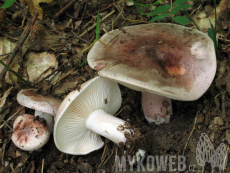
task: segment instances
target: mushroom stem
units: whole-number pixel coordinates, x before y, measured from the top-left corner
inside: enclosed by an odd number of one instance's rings
[[[98,134],[105,137],[109,139],[115,143],[118,144],[121,142],[126,142],[127,139],[126,139],[125,135],[131,133],[131,130],[127,129],[128,126],[129,128],[129,124],[125,121],[118,118],[107,113],[102,109],[99,109],[90,114],[86,122],[86,127],[91,130]]]
[[[154,122],[157,124],[168,123],[170,119],[170,115],[172,114],[172,106],[171,99],[164,96],[162,96],[150,93],[144,92],[142,94],[142,107],[146,120],[150,123]]]
[[[41,118],[44,118],[46,122],[46,123],[48,126],[51,134],[53,132],[54,122],[54,118],[55,114],[54,116],[51,114],[45,113],[41,111],[35,110],[35,117],[38,116]]]

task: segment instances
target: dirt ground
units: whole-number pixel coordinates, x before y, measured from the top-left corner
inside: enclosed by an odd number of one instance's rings
[[[34,114],[34,110],[23,108],[16,102],[16,95],[22,89],[30,87],[15,77],[4,78],[1,75],[1,99],[0,158],[1,163],[0,172],[16,172],[31,173],[35,172],[66,173],[90,173],[94,172],[99,173],[112,172],[116,171],[116,158],[125,154],[134,156],[138,149],[146,150],[143,166],[147,163],[146,157],[150,155],[155,156],[164,155],[185,156],[187,168],[184,172],[196,172],[202,172],[202,168],[196,161],[196,148],[201,134],[206,133],[210,139],[215,149],[223,142],[227,150],[228,159],[224,172],[230,172],[229,156],[230,134],[229,130],[230,110],[230,62],[229,57],[230,51],[229,42],[230,20],[228,4],[228,0],[222,0],[226,4],[219,9],[217,26],[220,31],[218,38],[218,44],[219,56],[216,77],[208,90],[201,98],[195,101],[182,101],[172,100],[173,113],[169,123],[160,125],[150,124],[146,121],[141,106],[141,93],[132,90],[120,85],[122,96],[122,105],[116,116],[126,121],[142,133],[130,142],[130,149],[125,146],[118,146],[107,139],[102,137],[105,144],[103,148],[86,155],[75,156],[60,152],[56,147],[52,136],[45,146],[38,150],[29,152],[18,149],[11,140],[13,123],[17,116],[24,113]],[[82,0],[78,1],[62,0],[55,0],[50,3],[40,3],[43,13],[43,20],[37,19],[34,25],[29,27],[31,31],[23,44],[18,46],[21,48],[10,67],[38,88],[38,93],[49,95],[63,99],[70,91],[80,88],[81,84],[90,79],[97,76],[97,72],[90,68],[87,63],[81,64],[87,57],[88,50],[83,53],[80,53],[94,41],[96,34],[96,28],[97,10],[100,10],[101,25],[100,30],[100,36],[112,29],[123,28],[131,25],[147,23],[152,17],[140,14],[135,6],[128,6],[125,1],[99,0]],[[14,4],[4,12],[0,11],[0,39],[5,38],[16,45],[24,35],[33,18],[28,11],[26,4],[17,0]],[[32,77],[30,72],[26,73],[26,65],[28,72],[31,68],[26,53],[33,52],[34,59],[42,52],[47,52],[55,55],[55,64],[49,67],[36,77]],[[193,5],[188,11],[199,25],[201,19],[208,20],[213,17],[214,4],[209,0],[194,0]],[[212,171],[211,164],[205,164],[204,172],[208,173]],[[168,17],[157,22],[175,23]],[[121,169],[129,171],[130,166],[127,161]],[[65,12],[63,8],[69,2],[73,3]],[[161,4],[169,4],[175,0],[165,0]],[[146,13],[150,12],[149,7],[141,9]],[[154,0],[146,0],[145,4],[152,4]],[[203,26],[203,31],[207,33],[207,26]],[[184,11],[180,11],[181,16],[187,15]],[[175,158],[175,168],[179,164]],[[134,172],[138,167],[134,163]],[[0,0],[0,7],[5,1]],[[56,13],[62,8],[63,13]],[[187,27],[193,27],[191,22]],[[8,53],[13,52],[14,46]],[[6,98],[2,97],[7,91]],[[218,172],[217,167],[213,172]],[[193,165],[190,171],[189,165]],[[170,172],[167,166],[167,171],[161,172]],[[5,13],[6,18],[2,19]],[[38,61],[33,63],[42,63]],[[220,4],[219,0],[216,5]]]

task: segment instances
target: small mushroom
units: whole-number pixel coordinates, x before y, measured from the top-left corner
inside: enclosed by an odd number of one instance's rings
[[[172,111],[171,99],[190,101],[198,99],[204,94],[211,84],[214,78],[216,70],[216,59],[213,41],[205,34],[197,30],[178,25],[167,23],[154,23],[127,27],[122,30],[114,30],[102,36],[101,40],[96,42],[88,54],[88,63],[90,67],[98,71],[99,75],[113,80],[125,86],[135,90],[143,92],[142,99],[142,106],[144,114],[149,122],[155,122],[159,124],[163,122],[168,122]]]
[[[126,143],[127,137],[131,137],[130,131],[134,133],[131,129],[130,125],[126,122],[112,115],[114,115],[121,106],[121,95],[120,90],[117,83],[111,80],[101,77],[97,77],[90,80],[81,88],[81,92],[76,91],[72,91],[64,100],[60,106],[59,110],[58,110],[54,128],[54,140],[57,148],[61,151],[65,153],[77,155],[84,155],[99,149],[103,147],[104,143],[99,135],[101,135],[109,139],[118,145],[121,141],[122,142]]]
[[[13,125],[13,129],[14,131],[12,135],[12,140],[15,145],[19,148],[26,151],[32,151],[40,148],[46,144],[49,139],[50,135],[49,128],[44,122],[41,122],[34,117],[33,115],[27,114],[22,114],[24,115],[19,115],[15,120]]]
[[[48,126],[49,126],[50,132],[51,133],[53,132],[54,120],[55,119],[54,116],[55,116],[60,105],[62,101],[60,99],[49,96],[45,96],[37,94],[35,91],[35,89],[24,89],[19,92],[17,96],[17,100],[19,104],[29,108],[35,110],[35,116],[38,116],[45,119]]]

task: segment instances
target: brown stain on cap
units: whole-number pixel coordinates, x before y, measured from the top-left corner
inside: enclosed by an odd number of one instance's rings
[[[132,27],[126,29],[126,33],[120,32],[117,37],[110,43],[108,51],[104,50],[104,52],[94,61],[99,65],[107,63],[107,65],[101,70],[108,69],[114,66],[120,66],[121,69],[130,69],[123,75],[145,83],[157,81],[158,88],[168,86],[174,88],[181,88],[187,91],[191,90],[192,85],[202,69],[202,64],[206,63],[206,61],[202,59],[198,59],[193,55],[191,53],[191,48],[194,43],[198,41],[204,43],[205,47],[205,39],[193,32],[189,32],[192,30],[185,28],[177,30],[176,25],[158,26],[150,25],[145,28],[141,27],[132,28]],[[199,66],[197,60],[201,64]]]
[[[42,138],[43,135],[48,131],[49,131],[49,127],[47,126],[45,122],[41,122],[38,120],[36,120],[34,116],[27,114],[23,114],[25,115],[18,117],[22,119],[20,122],[15,125],[14,126],[14,131],[13,136],[15,137],[14,139],[18,144],[18,145],[22,146],[28,145]]]

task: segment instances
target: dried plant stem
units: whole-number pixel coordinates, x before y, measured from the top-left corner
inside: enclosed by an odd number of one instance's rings
[[[23,109],[26,107],[22,106],[19,110],[6,120],[0,127],[0,129],[4,127],[4,125],[16,115]]]
[[[18,43],[17,46],[16,46],[11,54],[11,56],[8,60],[6,64],[8,67],[11,64],[14,59],[16,55],[19,51],[21,48],[23,44],[27,38],[31,30],[30,28],[32,26],[33,26],[36,21],[36,20],[38,16],[38,12],[35,11],[35,13],[32,19],[30,27],[29,27],[27,29],[23,35],[21,39]],[[1,76],[5,76],[7,70],[5,66],[0,75]]]
[[[200,110],[198,110],[196,116],[194,120],[194,125],[192,130],[188,138],[188,141],[186,143],[184,148],[183,149],[183,154],[182,155],[184,156],[185,151],[187,147],[189,141],[195,129],[197,120]]]
[[[80,37],[84,36],[87,32],[91,30],[95,27],[96,27],[97,23],[94,23],[92,26],[87,29],[80,35],[78,36]],[[113,11],[112,11],[103,18],[99,21],[101,21],[105,20],[107,18],[112,15],[115,11],[114,9]]]
[[[58,18],[63,12],[64,12],[71,6],[76,2],[76,0],[72,0],[67,4],[60,10],[54,15],[54,19]]]

